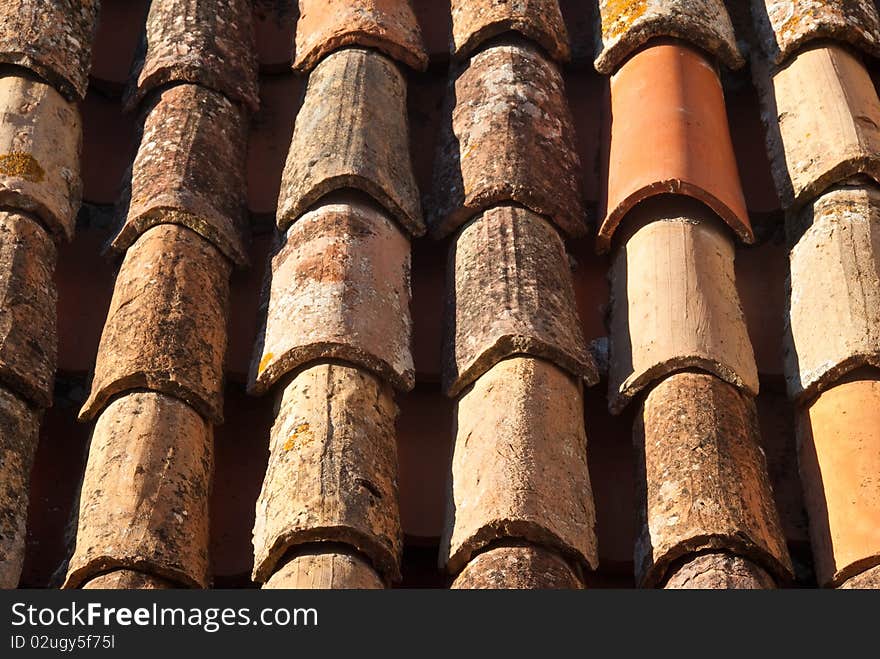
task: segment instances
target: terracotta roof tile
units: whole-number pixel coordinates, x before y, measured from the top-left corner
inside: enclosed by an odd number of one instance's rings
[[[57,358],[56,313],[57,293],[53,277],[56,263],[56,248],[48,234],[35,222],[25,215],[0,211],[0,381],[39,408],[52,406],[54,381]]]
[[[586,231],[585,212],[580,194],[580,164],[575,147],[575,136],[562,78],[556,65],[531,44],[512,43],[491,47],[477,54],[451,84],[448,105],[453,106],[451,123],[444,126],[435,166],[430,224],[434,235],[440,237],[450,234],[476,214],[494,205],[515,202],[545,216],[570,236],[584,236]]]
[[[0,5],[0,62],[28,68],[53,86],[69,100],[79,100],[85,97],[91,60],[91,47],[97,24],[100,0],[55,0],[51,2],[40,0],[4,0]]]
[[[80,205],[82,186],[80,175],[81,121],[77,106],[68,102],[53,88],[24,75],[13,75],[6,72],[0,78],[0,204],[6,207],[34,213],[57,239],[71,239],[73,235],[75,218]]]
[[[264,589],[330,589],[335,590],[344,589],[371,590],[384,588],[383,582],[367,560],[356,552],[327,543],[316,545],[307,545],[306,549],[298,550],[290,560],[276,570],[263,586]]]
[[[587,349],[577,315],[569,261],[564,244],[553,226],[528,210],[512,206],[498,206],[484,212],[461,231],[450,254],[444,377],[444,386],[448,394],[454,397],[503,359],[518,354],[545,358],[591,385],[599,380],[595,364]]]
[[[634,430],[636,446],[642,453],[636,464],[644,471],[637,480],[640,488],[640,532],[635,553],[637,578],[644,586],[661,583],[673,561],[686,555],[708,550],[724,550],[749,558],[779,579],[788,580],[792,569],[767,475],[765,459],[758,442],[759,430],[753,401],[713,375],[685,372],[672,375],[660,383],[647,395]]]
[[[605,218],[600,228],[597,243],[600,253],[610,249],[612,236],[623,218],[636,204],[651,196],[672,193],[694,197],[711,208],[746,242],[753,242],[754,238],[742,191],[728,125],[721,82],[711,64],[695,50],[678,44],[663,44],[648,48],[630,59],[611,79],[611,112],[612,120]],[[652,107],[652,112],[644,112],[645,107]]]
[[[880,367],[880,190],[875,185],[836,188],[826,193],[803,211],[812,224],[790,252],[790,293],[785,342],[786,376],[790,397],[803,402],[831,385],[847,372],[869,364]]]
[[[844,382],[824,392],[798,415],[799,461],[810,525],[817,577],[820,585],[837,585],[869,568],[880,565],[880,480],[876,479],[880,466],[880,382],[876,378]]]
[[[667,37],[680,39],[714,56],[730,68],[737,69],[745,63],[739,51],[730,18],[722,0],[599,0],[599,11],[596,35],[596,52],[595,67],[602,74],[612,74],[629,57],[651,39]]]
[[[397,500],[397,460],[395,426],[397,408],[390,388],[372,375],[346,366],[319,364],[298,372],[280,394],[270,440],[270,458],[257,508],[253,539],[255,555],[253,577],[256,582],[267,582],[287,550],[298,545],[315,542],[334,542],[349,545],[369,557],[376,569],[389,581],[399,580],[402,537]]]
[[[125,102],[128,108],[138,104],[149,92],[169,83],[184,82],[201,85],[225,95],[231,100],[242,104],[254,111],[259,106],[257,73],[258,67],[254,39],[251,3],[246,0],[153,0],[150,6],[142,48],[134,65],[133,77]]]
[[[840,589],[864,589],[875,590],[880,589],[880,565],[869,569],[864,572],[849,579],[838,587]]]
[[[523,544],[517,545],[493,547],[477,555],[462,571],[451,585],[451,589],[583,589],[583,584],[570,565],[555,552],[539,546]]]
[[[783,207],[793,212],[816,197],[829,187],[859,173],[865,173],[880,182],[880,101],[867,70],[859,60],[844,49],[834,46],[810,48],[799,53],[770,79],[765,66],[757,58],[753,65],[755,80],[761,92],[764,122],[767,127],[767,145],[776,185]]]
[[[163,90],[147,113],[138,152],[133,164],[131,185],[123,199],[125,222],[111,243],[114,250],[123,253],[148,229],[161,223],[176,223],[191,229],[209,241],[228,258],[238,265],[246,265],[248,260],[244,239],[245,229],[245,161],[247,145],[247,126],[242,111],[219,93],[196,85],[180,84]]]
[[[92,435],[77,516],[76,547],[69,563],[65,588],[77,588],[94,577],[114,569],[136,570],[167,579],[180,586],[207,587],[209,582],[208,535],[208,498],[213,470],[213,442],[211,426],[186,404],[170,396],[152,392],[132,392],[117,398],[101,413]]]
[[[413,389],[415,377],[410,347],[412,328],[410,313],[410,245],[407,238],[386,214],[361,201],[339,201],[322,205],[307,213],[288,229],[283,244],[272,259],[270,290],[266,304],[268,308],[265,328],[258,338],[251,367],[250,385],[254,393],[263,393],[285,374],[313,361],[335,359],[370,370],[400,389]]]
[[[32,465],[37,446],[41,414],[20,397],[0,385],[0,482],[3,486],[0,490],[0,589],[12,589],[18,586],[26,550],[26,527]]]
[[[297,24],[295,69],[306,73],[316,66],[321,59],[336,50],[350,46],[359,46],[377,49],[392,58],[417,70],[423,71],[427,68],[428,60],[419,25],[408,0],[299,0],[300,16]]]
[[[810,42],[824,40],[846,43],[875,56],[880,56],[880,18],[875,3],[871,0],[752,0],[752,12],[760,43],[773,64],[781,64]]]
[[[441,561],[453,575],[459,572],[476,554],[495,541],[520,539],[557,549],[578,564],[594,570],[597,566],[595,515],[588,469],[581,383],[551,364],[539,359],[516,357],[500,362],[479,379],[459,400],[457,411],[457,433],[451,473],[452,493],[448,506],[447,525],[441,543]]]
[[[515,31],[542,47],[554,59],[560,62],[567,62],[571,56],[567,31],[557,0],[451,0],[451,12],[453,24],[453,55],[463,60],[469,57],[487,41],[506,32]]]
[[[404,229],[417,236],[424,233],[419,196],[410,161],[406,103],[406,81],[394,62],[375,52],[358,48],[347,48],[328,55],[311,73],[304,101],[298,115],[287,162],[283,175],[277,215],[279,229],[284,230],[310,207],[330,192],[346,188],[355,188],[367,193],[388,210]]]
[[[753,395],[758,391],[758,373],[735,282],[733,241],[721,224],[707,209],[691,201],[660,198],[656,202],[638,207],[632,214],[639,227],[615,256],[611,272],[612,292],[609,409],[618,414],[640,390],[682,368],[694,368],[710,372]]]
[[[172,224],[162,224],[147,231],[128,251],[120,269],[101,339],[90,396],[80,412],[80,420],[88,420],[97,415],[113,395],[133,389],[145,388],[181,398],[212,422],[222,423],[223,397],[222,388],[228,314],[230,264],[205,240],[188,229]]]
[[[133,570],[117,569],[105,574],[100,574],[89,580],[82,585],[82,589],[117,590],[155,590],[176,588],[175,584],[169,580]]]
[[[761,567],[748,559],[736,555],[719,552],[713,552],[698,555],[677,568],[664,585],[664,589],[735,589],[739,590],[750,589],[776,589],[775,580]]]

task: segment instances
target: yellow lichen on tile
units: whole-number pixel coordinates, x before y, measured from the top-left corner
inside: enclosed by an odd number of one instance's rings
[[[289,451],[309,443],[313,440],[313,435],[310,430],[310,425],[306,422],[298,425],[291,436],[286,441],[283,447],[285,451]]]
[[[38,183],[43,181],[45,177],[45,172],[39,164],[30,154],[18,152],[11,153],[0,155],[0,174],[10,176],[22,178],[30,182]]]

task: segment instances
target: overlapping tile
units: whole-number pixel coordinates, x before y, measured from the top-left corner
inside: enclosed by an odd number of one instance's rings
[[[295,69],[304,72],[311,71],[322,58],[336,50],[349,46],[359,46],[377,49],[398,61],[420,71],[427,69],[428,57],[422,39],[421,30],[408,0],[300,0],[300,15],[297,23]]]
[[[451,10],[453,29],[453,55],[463,60],[469,57],[489,40],[507,32],[516,32],[539,45],[557,62],[567,62],[571,56],[568,35],[559,5],[558,0],[451,0]]]
[[[849,579],[839,586],[840,589],[856,589],[875,590],[880,589],[880,565],[866,571]]]
[[[187,83],[198,84],[221,93],[252,110],[256,110],[259,104],[257,74],[258,68],[254,38],[251,3],[246,0],[152,0],[147,18],[144,45],[134,68],[132,83],[125,102],[130,108],[141,101],[148,93],[169,83]]]
[[[534,358],[516,357],[500,362],[482,376],[458,402],[456,442],[452,464],[451,489],[445,530],[441,543],[441,563],[454,575],[463,569],[474,555],[494,542],[517,539],[554,548],[582,567],[595,569],[597,562],[594,507],[587,463],[587,441],[584,429],[582,384],[549,362]]]
[[[553,551],[537,545],[521,544],[511,544],[491,548],[473,558],[456,578],[451,587],[453,589],[536,589],[540,590],[553,589],[583,589],[583,584],[570,565]]]
[[[105,574],[101,574],[91,579],[82,585],[82,589],[87,590],[91,589],[106,590],[162,590],[174,588],[175,584],[169,580],[132,570],[118,569]]]
[[[297,545],[316,542],[343,543],[364,554],[386,581],[399,580],[402,537],[397,500],[397,451],[394,423],[398,412],[390,387],[370,374],[345,366],[319,364],[299,372],[284,388],[280,396],[270,440],[270,459],[257,506],[253,540],[255,555],[253,578],[260,583],[268,581],[286,552]]]
[[[757,368],[735,282],[733,240],[726,228],[708,209],[693,201],[662,198],[640,205],[628,220],[638,227],[615,256],[611,271],[612,301],[611,306],[609,390],[609,410],[617,414],[644,388],[676,371],[686,368],[695,368],[711,373],[753,395],[757,393],[759,386]]]
[[[358,48],[347,48],[328,55],[311,73],[303,105],[298,114],[293,137],[283,175],[277,215],[278,227],[283,231],[326,194],[346,188],[358,189],[368,194],[389,211],[405,230],[416,236],[424,233],[419,196],[410,161],[405,79],[395,63],[377,52]]]
[[[91,64],[91,48],[98,21],[99,0],[55,0],[48,2],[41,0],[4,0],[0,5],[0,63],[18,65],[31,70],[53,86],[70,101],[85,98]]]
[[[211,244],[189,229],[173,224],[163,224],[150,229],[129,249],[120,269],[100,344],[90,396],[80,412],[80,420],[88,420],[97,415],[113,395],[133,389],[144,388],[175,396],[189,403],[208,420],[221,424],[223,416],[222,382],[227,336],[230,264]]]
[[[575,136],[562,78],[556,64],[534,46],[526,43],[512,43],[488,48],[476,54],[450,87],[451,122],[443,127],[434,173],[433,196],[429,223],[435,237],[447,236],[480,212],[498,204],[516,203],[546,217],[569,236],[583,236],[586,232],[586,216],[580,193],[580,163],[575,147]]]
[[[175,223],[188,227],[211,242],[226,256],[238,265],[246,265],[248,260],[244,242],[245,228],[245,162],[247,146],[247,122],[243,112],[221,94],[198,85],[180,84],[163,90],[147,114],[138,152],[133,164],[131,184],[125,196],[126,218],[111,247],[123,253],[149,228],[164,223]]]
[[[450,396],[456,396],[501,360],[518,354],[544,358],[591,384],[598,382],[598,372],[586,346],[578,318],[568,257],[562,240],[554,227],[531,211],[515,206],[496,206],[484,212],[462,230],[450,255],[444,378],[445,389]]]
[[[679,39],[712,55],[728,67],[736,69],[744,65],[744,60],[738,48],[732,23],[722,0],[599,0],[598,26],[596,30],[596,52],[595,67],[601,73],[611,75],[631,55],[652,39],[667,38]]]
[[[405,391],[411,389],[416,381],[410,348],[412,328],[410,313],[410,243],[394,222],[383,212],[356,198],[322,205],[307,213],[288,229],[284,242],[273,258],[265,328],[257,343],[251,368],[250,385],[254,393],[263,393],[285,374],[313,361],[336,359],[368,369]]]
[[[56,248],[50,237],[41,226],[25,215],[0,211],[0,381],[33,404],[42,408],[51,406],[57,357],[56,312],[57,294],[54,279]]]
[[[698,555],[677,568],[664,585],[664,589],[689,589],[710,590],[733,589],[738,590],[773,589],[777,587],[775,581],[766,570],[748,559],[732,554],[717,552]]]
[[[67,101],[52,87],[24,75],[14,75],[6,72],[0,78],[0,205],[35,214],[50,232],[58,239],[72,239],[75,219],[81,201],[82,185],[80,176],[81,122],[78,107]]]
[[[69,563],[64,587],[76,589],[100,574],[116,569],[134,570],[184,586],[207,587],[209,580],[208,540],[209,536],[208,504],[213,470],[213,447],[212,428],[189,406],[173,397],[153,392],[133,392],[117,398],[101,413],[93,432],[80,498],[75,549]]]
[[[603,252],[610,250],[612,236],[625,215],[639,203],[652,196],[671,193],[694,197],[716,212],[745,242],[753,242],[754,238],[742,190],[728,125],[722,87],[718,75],[705,57],[692,48],[675,44],[661,44],[643,50],[626,62],[611,79],[611,135],[604,217],[597,240],[598,251]]]
[[[355,552],[342,546],[322,543],[296,552],[294,556],[274,573],[263,586],[264,589],[347,590],[381,589],[385,586],[367,559]]]

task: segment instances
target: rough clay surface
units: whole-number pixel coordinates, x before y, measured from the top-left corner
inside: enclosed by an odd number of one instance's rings
[[[639,391],[677,370],[695,368],[710,372],[753,395],[757,394],[759,384],[756,364],[735,282],[733,240],[726,228],[701,207],[681,208],[665,204],[660,207],[644,207],[644,220],[652,220],[641,226],[618,252],[612,265],[611,344],[609,380],[609,409],[616,414],[621,412]]]
[[[56,260],[56,247],[42,227],[25,215],[0,211],[0,381],[41,408],[51,406],[57,357],[56,309],[57,297],[54,275]]]
[[[554,60],[567,63],[571,56],[568,36],[558,0],[451,0],[451,11],[453,27],[453,54],[459,61],[470,57],[483,43],[505,32],[514,31],[543,47]]]
[[[81,120],[78,106],[67,101],[52,87],[27,77],[7,73],[0,76],[0,206],[34,213],[57,240],[73,238],[75,219],[81,203],[82,183],[80,176],[80,155],[82,140]]]
[[[880,590],[880,565],[865,571],[858,575],[850,578],[839,587],[841,589],[863,589]]]
[[[372,590],[385,588],[383,582],[367,560],[356,552],[337,545],[329,545],[323,549],[324,542],[313,548],[299,551],[273,574],[263,586],[264,589],[322,590]]]
[[[157,590],[172,589],[177,587],[174,583],[166,579],[127,569],[118,569],[105,574],[99,575],[91,579],[83,585],[81,589],[116,590]]]
[[[569,236],[580,237],[586,235],[586,216],[580,188],[581,166],[576,150],[576,138],[562,77],[556,64],[534,46],[527,43],[491,46],[475,55],[451,84],[446,103],[452,121],[444,121],[434,172],[433,197],[429,222],[435,238],[449,235],[478,213],[498,204],[515,202],[545,216]]]
[[[803,223],[810,225],[790,253],[790,292],[784,346],[786,377],[789,394],[794,400],[805,401],[832,385],[847,372],[866,365],[880,366],[880,187],[870,185],[834,188],[805,209]]]
[[[713,552],[699,555],[689,560],[675,570],[665,584],[663,589],[692,589],[715,590],[735,589],[742,590],[775,589],[776,585],[772,577],[760,566],[748,559],[735,555],[719,552]]]
[[[146,230],[160,223],[178,223],[200,234],[237,265],[247,265],[248,259],[244,240],[246,233],[245,170],[248,130],[245,114],[221,94],[197,85],[181,84],[164,90],[148,112],[137,155],[132,168],[131,186],[126,192],[125,222],[111,244],[120,254],[130,247]]]
[[[151,392],[134,392],[115,399],[101,414],[94,428],[79,501],[76,542],[64,587],[77,588],[94,577],[114,569],[136,570],[194,587],[207,587],[209,580],[209,501],[213,470],[213,428],[185,403],[167,395]]]
[[[767,55],[774,64],[782,64],[809,42],[819,40],[839,41],[849,44],[874,56],[880,56],[880,20],[875,2],[870,0],[752,0],[752,13],[759,40]]]
[[[783,207],[792,215],[832,186],[858,174],[864,174],[880,182],[880,101],[866,67],[852,54],[840,47],[818,45],[801,52],[771,77],[758,58],[753,58],[753,77],[759,91],[773,178]]]
[[[444,387],[453,398],[502,359],[519,354],[545,358],[591,385],[599,380],[595,364],[587,349],[578,318],[569,260],[562,240],[555,228],[539,216],[523,208],[512,206],[499,206],[485,211],[463,229],[450,253],[445,352]]]
[[[405,79],[395,63],[377,52],[358,48],[347,48],[327,56],[310,75],[304,101],[297,117],[289,153],[282,177],[277,216],[279,229],[284,230],[326,194],[345,188],[358,189],[373,197],[411,234],[417,236],[424,234],[419,193],[411,165]]]
[[[301,72],[308,72],[324,57],[332,52],[348,46],[360,46],[379,50],[392,58],[417,70],[424,71],[428,65],[428,56],[425,50],[419,25],[408,0],[299,0],[300,13],[297,26],[294,68]]]
[[[469,562],[451,585],[451,589],[522,589],[537,590],[560,589],[584,589],[583,584],[566,561],[555,552],[537,545],[523,544],[497,546],[479,554]]]
[[[482,376],[460,400],[457,407],[457,430],[452,467],[451,484],[440,561],[455,575],[483,548],[496,541],[521,539],[554,548],[585,569],[597,567],[594,505],[587,462],[587,440],[584,428],[582,384],[549,362],[528,357],[503,360]]]
[[[602,74],[611,75],[626,58],[652,39],[666,37],[683,40],[713,55],[725,65],[736,70],[745,64],[744,59],[738,48],[732,23],[722,0],[599,0],[599,7],[595,67]]]
[[[358,201],[323,205],[307,213],[288,229],[285,241],[273,258],[265,328],[258,338],[251,368],[251,388],[254,393],[263,393],[285,374],[316,360],[336,359],[369,369],[401,390],[411,390],[415,383],[415,373],[410,348],[412,329],[410,310],[410,244],[408,239],[385,213]]]
[[[255,112],[259,106],[258,83],[258,65],[255,46],[251,3],[246,0],[152,0],[146,23],[145,42],[133,67],[132,84],[124,101],[129,109],[138,103],[151,91],[170,83],[188,83],[197,84],[221,93],[234,102],[240,103]]]
[[[3,0],[0,4],[0,63],[17,65],[29,69],[52,85],[70,101],[82,100],[86,94],[91,63],[91,48],[98,21],[100,0]]]
[[[730,551],[749,558],[778,578],[789,579],[792,569],[768,477],[765,457],[759,445],[759,432],[756,409],[752,400],[713,375],[683,372],[672,375],[655,387],[647,396],[634,428],[634,443],[639,454],[638,495],[639,524],[635,555],[637,581],[646,587],[662,583],[672,563],[686,555],[711,549]]]
[[[100,343],[90,395],[80,412],[80,421],[93,418],[114,394],[133,389],[145,388],[178,397],[191,405],[208,420],[218,424],[223,420],[223,369],[227,339],[230,264],[212,245],[189,229],[173,224],[163,224],[150,229],[128,250],[119,272]]]
[[[285,553],[296,545],[315,542],[331,542],[349,545],[367,556],[386,581],[399,580],[402,537],[398,505],[397,454],[395,427],[397,409],[391,388],[372,375],[354,368],[323,363],[302,371],[281,391],[270,439],[269,463],[257,505],[253,539],[255,554],[253,580],[266,583]]]
[[[30,483],[30,475],[38,440],[41,415],[24,401],[0,385],[0,589],[12,589],[18,586],[24,560],[26,541],[26,528]]]

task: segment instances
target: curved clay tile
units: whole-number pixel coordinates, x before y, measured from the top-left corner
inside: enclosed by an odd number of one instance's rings
[[[434,174],[431,230],[435,237],[443,237],[453,232],[478,213],[497,204],[517,203],[545,216],[567,234],[574,237],[586,235],[586,221],[580,186],[580,162],[575,148],[576,138],[566,97],[564,83],[558,67],[537,48],[528,44],[511,44],[491,47],[476,54],[467,67],[454,82],[448,103],[454,103],[451,122],[443,128]]]
[[[110,572],[92,578],[82,584],[81,589],[114,590],[157,590],[172,589],[177,587],[175,583],[167,579],[128,569],[117,569]]]
[[[736,555],[723,552],[713,552],[698,555],[676,568],[663,586],[664,589],[715,590],[726,590],[775,589],[777,584],[767,571],[750,560]]]
[[[410,158],[408,119],[406,101],[406,80],[395,63],[377,52],[359,48],[347,48],[328,55],[311,73],[302,107],[297,116],[293,137],[282,177],[277,216],[278,227],[283,231],[323,197],[332,192],[352,187],[365,192],[386,208],[404,229],[416,237],[425,233],[420,200]]]
[[[29,69],[53,86],[70,101],[84,99],[88,85],[92,44],[97,27],[100,0],[3,0],[0,4],[0,63],[17,65]]]
[[[536,590],[559,589],[583,589],[584,585],[567,562],[555,552],[539,545],[519,544],[511,544],[494,547],[478,555],[469,562],[451,585],[450,589],[521,589]]]
[[[850,578],[839,586],[840,589],[853,589],[876,590],[880,589],[880,565],[878,565]]]
[[[690,200],[679,201],[664,198],[653,201],[632,213],[641,226],[617,253],[611,271],[612,294],[610,333],[609,408],[613,414],[620,413],[638,392],[675,371],[688,368],[709,372],[753,395],[757,394],[759,385],[756,363],[735,281],[733,240],[710,211]]]
[[[298,545],[317,542],[345,544],[367,557],[386,581],[399,581],[402,538],[398,505],[398,485],[395,422],[398,413],[391,388],[372,375],[354,368],[329,364],[319,364],[299,372],[280,393],[276,417],[271,433],[269,463],[256,509],[253,537],[255,556],[253,577],[256,582],[266,582],[287,552]]]
[[[135,570],[189,587],[206,588],[210,582],[209,541],[209,502],[213,472],[213,428],[186,404],[173,397],[153,392],[133,392],[114,400],[101,414],[94,428],[80,494],[75,549],[70,561],[64,588],[78,588],[96,576],[114,569]]]
[[[833,185],[862,172],[880,182],[880,101],[868,71],[860,61],[845,49],[832,46],[804,50],[770,78],[759,62],[753,65],[754,77],[760,92],[771,169],[782,204],[792,214]]]
[[[146,24],[144,51],[134,65],[133,78],[125,100],[126,107],[131,108],[138,103],[151,91],[166,84],[183,82],[202,85],[225,95],[232,101],[243,104],[254,112],[259,107],[258,84],[258,67],[254,38],[251,3],[246,0],[152,0]]]
[[[390,57],[419,71],[424,71],[428,65],[428,56],[425,50],[419,25],[408,0],[299,0],[300,16],[297,25],[294,69],[305,73],[314,68],[322,58],[336,50],[350,46],[358,46],[377,49]]]
[[[722,550],[747,557],[784,582],[791,579],[792,568],[769,481],[764,453],[761,448],[757,414],[753,400],[713,375],[683,372],[670,376],[655,387],[646,397],[634,428],[635,445],[641,454],[636,461],[642,471],[637,479],[639,489],[637,506],[640,516],[635,555],[637,581],[644,587],[661,584],[676,560],[709,550]]]
[[[272,260],[266,326],[256,345],[249,381],[253,393],[263,393],[286,374],[317,360],[338,360],[370,370],[401,390],[411,390],[415,383],[413,360],[410,350],[412,327],[410,312],[410,244],[407,238],[386,214],[359,201],[323,205],[307,213],[289,228],[283,244]]]
[[[671,193],[690,196],[702,202],[714,211],[748,244],[754,241],[731,140],[721,83],[712,65],[696,51],[688,47],[664,44],[648,48],[630,59],[611,79],[611,106],[612,120],[605,218],[600,228],[597,240],[597,250],[604,253],[610,249],[612,236],[625,215],[640,202],[652,196]]]
[[[784,351],[789,396],[801,402],[831,385],[846,373],[866,365],[880,366],[880,189],[873,185],[854,187],[843,187],[827,192],[810,207],[804,209],[805,221],[812,224],[790,252],[790,295]]]
[[[57,254],[55,245],[42,227],[25,215],[0,211],[0,381],[38,407],[43,408],[52,406],[57,354],[56,313],[57,294],[54,277]]]
[[[500,362],[480,378],[459,400],[457,408],[456,437],[451,476],[451,498],[441,548],[441,561],[453,575],[460,571],[483,549],[499,541],[522,540],[551,547],[584,568],[595,569],[598,565],[593,497],[588,469],[581,383],[547,361],[526,357],[516,357]]]
[[[876,478],[880,470],[880,382],[875,378],[842,383],[824,392],[798,415],[799,462],[818,582],[821,586],[838,585],[873,566],[880,565],[880,479]]]
[[[209,243],[189,229],[173,224],[161,224],[147,231],[127,252],[119,272],[100,343],[90,395],[80,412],[80,421],[95,417],[114,395],[133,389],[150,389],[183,399],[211,422],[222,423],[223,413],[222,381],[227,338],[230,263]]]
[[[552,58],[560,62],[567,62],[571,55],[566,27],[557,0],[451,0],[451,9],[453,28],[453,55],[462,61],[470,56],[486,41],[505,32],[516,31],[543,47]]]
[[[485,211],[461,231],[450,255],[444,373],[444,388],[449,396],[454,397],[500,361],[514,355],[527,355],[546,359],[589,384],[595,384],[599,378],[595,364],[587,349],[578,318],[569,261],[563,242],[555,228],[542,218],[525,209],[512,206],[501,206]]]
[[[197,85],[181,84],[166,89],[157,97],[146,118],[139,149],[132,168],[131,185],[123,202],[128,204],[125,222],[111,244],[116,252],[124,252],[148,229],[161,223],[175,223],[189,228],[201,235],[238,266],[248,265],[248,257],[244,242],[246,228],[245,179],[245,162],[247,147],[247,120],[240,109],[221,94]]]
[[[18,587],[25,556],[31,471],[38,442],[41,414],[15,394],[0,385],[0,481],[3,485],[0,491],[0,554],[0,589],[14,589]]]
[[[732,23],[722,0],[600,0],[597,31],[597,55],[594,63],[596,70],[603,74],[613,74],[624,61],[650,40],[657,38],[677,38],[705,51],[733,70],[739,68],[744,64],[744,59],[739,51]]]
[[[383,589],[384,585],[376,572],[365,558],[355,551],[338,544],[323,543],[319,545],[310,545],[310,549],[297,550],[293,557],[277,569],[262,587],[266,589],[299,590],[366,590]]]
[[[809,41],[828,40],[842,42],[875,56],[880,56],[880,19],[875,2],[871,0],[752,0],[752,13],[759,40],[766,54],[775,65],[783,64]]]
[[[7,74],[0,76],[0,206],[34,213],[57,240],[72,239],[82,194],[82,182],[80,176],[80,156],[82,140],[81,121],[78,106],[68,102],[52,87],[23,76]]]

